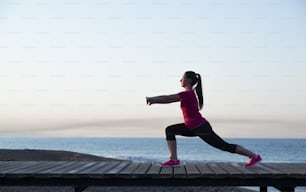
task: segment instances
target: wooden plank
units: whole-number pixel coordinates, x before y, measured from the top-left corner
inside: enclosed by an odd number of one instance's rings
[[[59,175],[64,175],[62,174],[68,175],[69,171],[71,171],[78,168],[79,167],[84,166],[82,165],[86,164],[86,162],[75,162],[67,166],[63,167],[59,169],[54,170],[49,172],[50,174]]]
[[[218,163],[218,165],[224,169],[229,175],[244,175],[244,173],[240,171],[233,166],[229,163]]]
[[[160,164],[152,163],[151,167],[149,169],[146,174],[147,176],[151,177],[155,177],[159,176],[161,169],[161,168]]]
[[[125,161],[122,162],[116,166],[104,173],[104,174],[109,175],[114,175],[118,174],[118,173],[129,165],[131,164],[131,162]]]
[[[15,161],[11,162],[8,164],[2,167],[0,171],[2,172],[3,171],[13,168],[17,166],[21,166],[23,164],[19,161]]]
[[[134,172],[133,174],[139,176],[145,176],[147,172],[150,168],[152,165],[152,163],[145,162],[147,163],[142,163]]]
[[[269,164],[271,168],[276,169],[280,171],[289,175],[293,175],[293,174],[295,175],[306,174],[306,165],[299,164],[285,163],[280,163],[282,164],[276,163],[272,163],[274,164]]]
[[[40,174],[44,174],[48,173],[48,169],[49,170],[60,168],[68,165],[65,164],[69,162],[64,161],[66,162],[62,161],[64,162],[59,161],[61,162],[55,161],[51,161],[49,162],[44,166],[38,169],[35,173]],[[71,161],[70,163],[72,163]]]
[[[282,173],[276,170],[272,169],[269,167],[264,163],[258,163],[260,164],[255,164],[257,165],[253,167],[253,170],[258,171],[259,174],[264,175],[271,176],[279,174],[283,174]]]
[[[297,167],[302,167],[300,168],[306,169],[306,163],[294,163],[293,165]],[[292,163],[289,164],[292,165]]]
[[[255,172],[259,175],[267,175],[265,176],[273,175],[273,173],[272,173],[267,169],[263,166],[258,164],[255,166],[251,167],[247,167],[244,169],[248,169],[247,170]]]
[[[77,163],[72,161],[70,162],[52,162],[49,166],[49,168],[45,169],[40,171],[39,174],[48,174],[58,172],[56,171],[61,170],[72,165],[74,165]]]
[[[9,165],[7,164],[14,162],[12,161],[0,161],[0,169],[2,166]]]
[[[202,176],[203,175],[215,175],[216,173],[212,171],[212,170],[208,165],[207,163],[199,162],[196,164],[196,166],[199,170]]]
[[[17,161],[0,161],[0,173],[1,171],[1,170],[6,168],[10,166],[12,166],[18,163]]]
[[[173,174],[174,178],[187,178],[187,173],[185,167],[185,165],[181,165],[183,166],[173,167]]]
[[[65,172],[65,174],[75,174],[83,170],[85,170],[92,166],[96,164],[96,162],[86,162],[76,167]]]
[[[120,175],[132,175],[133,173],[141,164],[140,162],[132,162],[131,164],[121,171],[120,170]]]
[[[287,174],[285,170],[282,171],[280,168],[280,164],[277,164],[277,165],[273,163],[266,163],[261,165],[263,166],[271,172],[275,174],[277,174],[282,175]]]
[[[50,166],[54,166],[54,162],[50,161],[52,162],[48,161],[42,161],[44,162],[39,162],[39,165],[38,165],[34,167],[30,170],[28,170],[28,174],[36,174],[40,172],[41,171],[48,169],[50,169]]]
[[[306,164],[304,163],[305,164],[297,163],[295,164],[288,164],[291,168],[294,172],[295,170],[295,173],[302,174],[304,174],[305,176],[306,172]],[[295,168],[292,168],[293,167]]]
[[[96,162],[96,164],[91,167],[90,167],[87,169],[83,170],[77,173],[79,174],[83,174],[85,175],[90,174],[95,171],[99,169],[100,169],[108,163],[104,161],[100,162]]]
[[[114,162],[110,161],[112,162],[106,162],[106,165],[102,167],[101,168],[91,172],[91,175],[96,174],[100,175],[103,174],[113,168],[119,165],[121,163],[119,162]]]
[[[226,175],[229,173],[226,171],[221,167],[220,167],[219,163],[209,163],[208,166],[216,175]]]
[[[6,171],[7,170],[13,168],[17,166],[20,166],[20,162],[14,161],[12,162],[10,162],[2,167],[0,170],[0,175]]]
[[[197,167],[196,165],[197,163],[186,162],[185,165],[186,170],[187,174],[187,177],[190,178],[197,178],[201,176],[201,172],[200,171]]]
[[[284,175],[292,176],[290,177],[302,178],[304,177],[306,173],[305,166],[297,165],[298,164],[281,163],[268,163],[270,164],[266,164],[266,166],[274,170],[276,170],[283,174]]]
[[[285,174],[289,175],[295,168],[294,166],[289,166],[288,164],[284,163],[279,164],[277,163],[278,164],[272,163],[270,163],[266,166],[268,166],[272,169],[277,170]]]
[[[18,174],[18,173],[22,174],[20,173],[25,174],[29,174],[34,172],[35,173],[37,169],[42,168],[40,167],[44,167],[49,164],[51,163],[49,162],[34,162],[33,164],[29,166],[22,169],[16,170],[10,173]]]
[[[20,170],[21,170],[25,168],[34,164],[36,163],[32,161],[25,161],[23,162],[18,163],[13,166],[7,167],[6,169],[2,169],[1,172],[2,174],[13,173],[15,172],[13,171]]]
[[[233,162],[231,163],[230,163],[234,168],[238,170],[246,176],[249,175],[257,175],[259,174],[255,171],[254,171],[253,167],[248,168],[244,167],[242,163],[237,163]]]
[[[159,176],[161,178],[172,178],[173,176],[173,167],[161,167],[161,170]]]

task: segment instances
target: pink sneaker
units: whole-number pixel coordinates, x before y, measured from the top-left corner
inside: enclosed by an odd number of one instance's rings
[[[256,157],[251,158],[249,162],[245,164],[244,163],[244,167],[249,167],[253,166],[262,160],[261,156],[259,155],[254,156]]]
[[[166,162],[161,163],[162,168],[163,167],[172,166],[180,166],[180,161],[178,160],[170,160],[172,159],[169,160]]]

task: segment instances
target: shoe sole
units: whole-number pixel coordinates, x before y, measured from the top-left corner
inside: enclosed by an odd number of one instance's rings
[[[252,167],[261,162],[263,160],[259,160],[259,161],[252,165],[246,166],[245,164],[244,167]]]

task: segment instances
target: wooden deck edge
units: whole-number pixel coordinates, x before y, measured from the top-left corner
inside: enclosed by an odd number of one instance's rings
[[[83,186],[275,186],[279,187],[298,186],[306,186],[306,180],[301,178],[292,179],[284,178],[258,178],[254,179],[247,178],[243,179],[231,178],[221,178],[217,179],[211,178],[186,178],[188,179],[180,178],[115,178],[105,178],[101,179],[95,178],[42,178],[28,177],[26,178],[1,178],[0,183],[1,186],[78,186],[76,185]]]

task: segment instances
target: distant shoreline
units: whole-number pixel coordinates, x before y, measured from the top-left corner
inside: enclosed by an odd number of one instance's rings
[[[59,150],[50,150],[28,149],[0,149],[0,161],[123,161],[123,160],[98,156],[87,154],[69,151]]]

